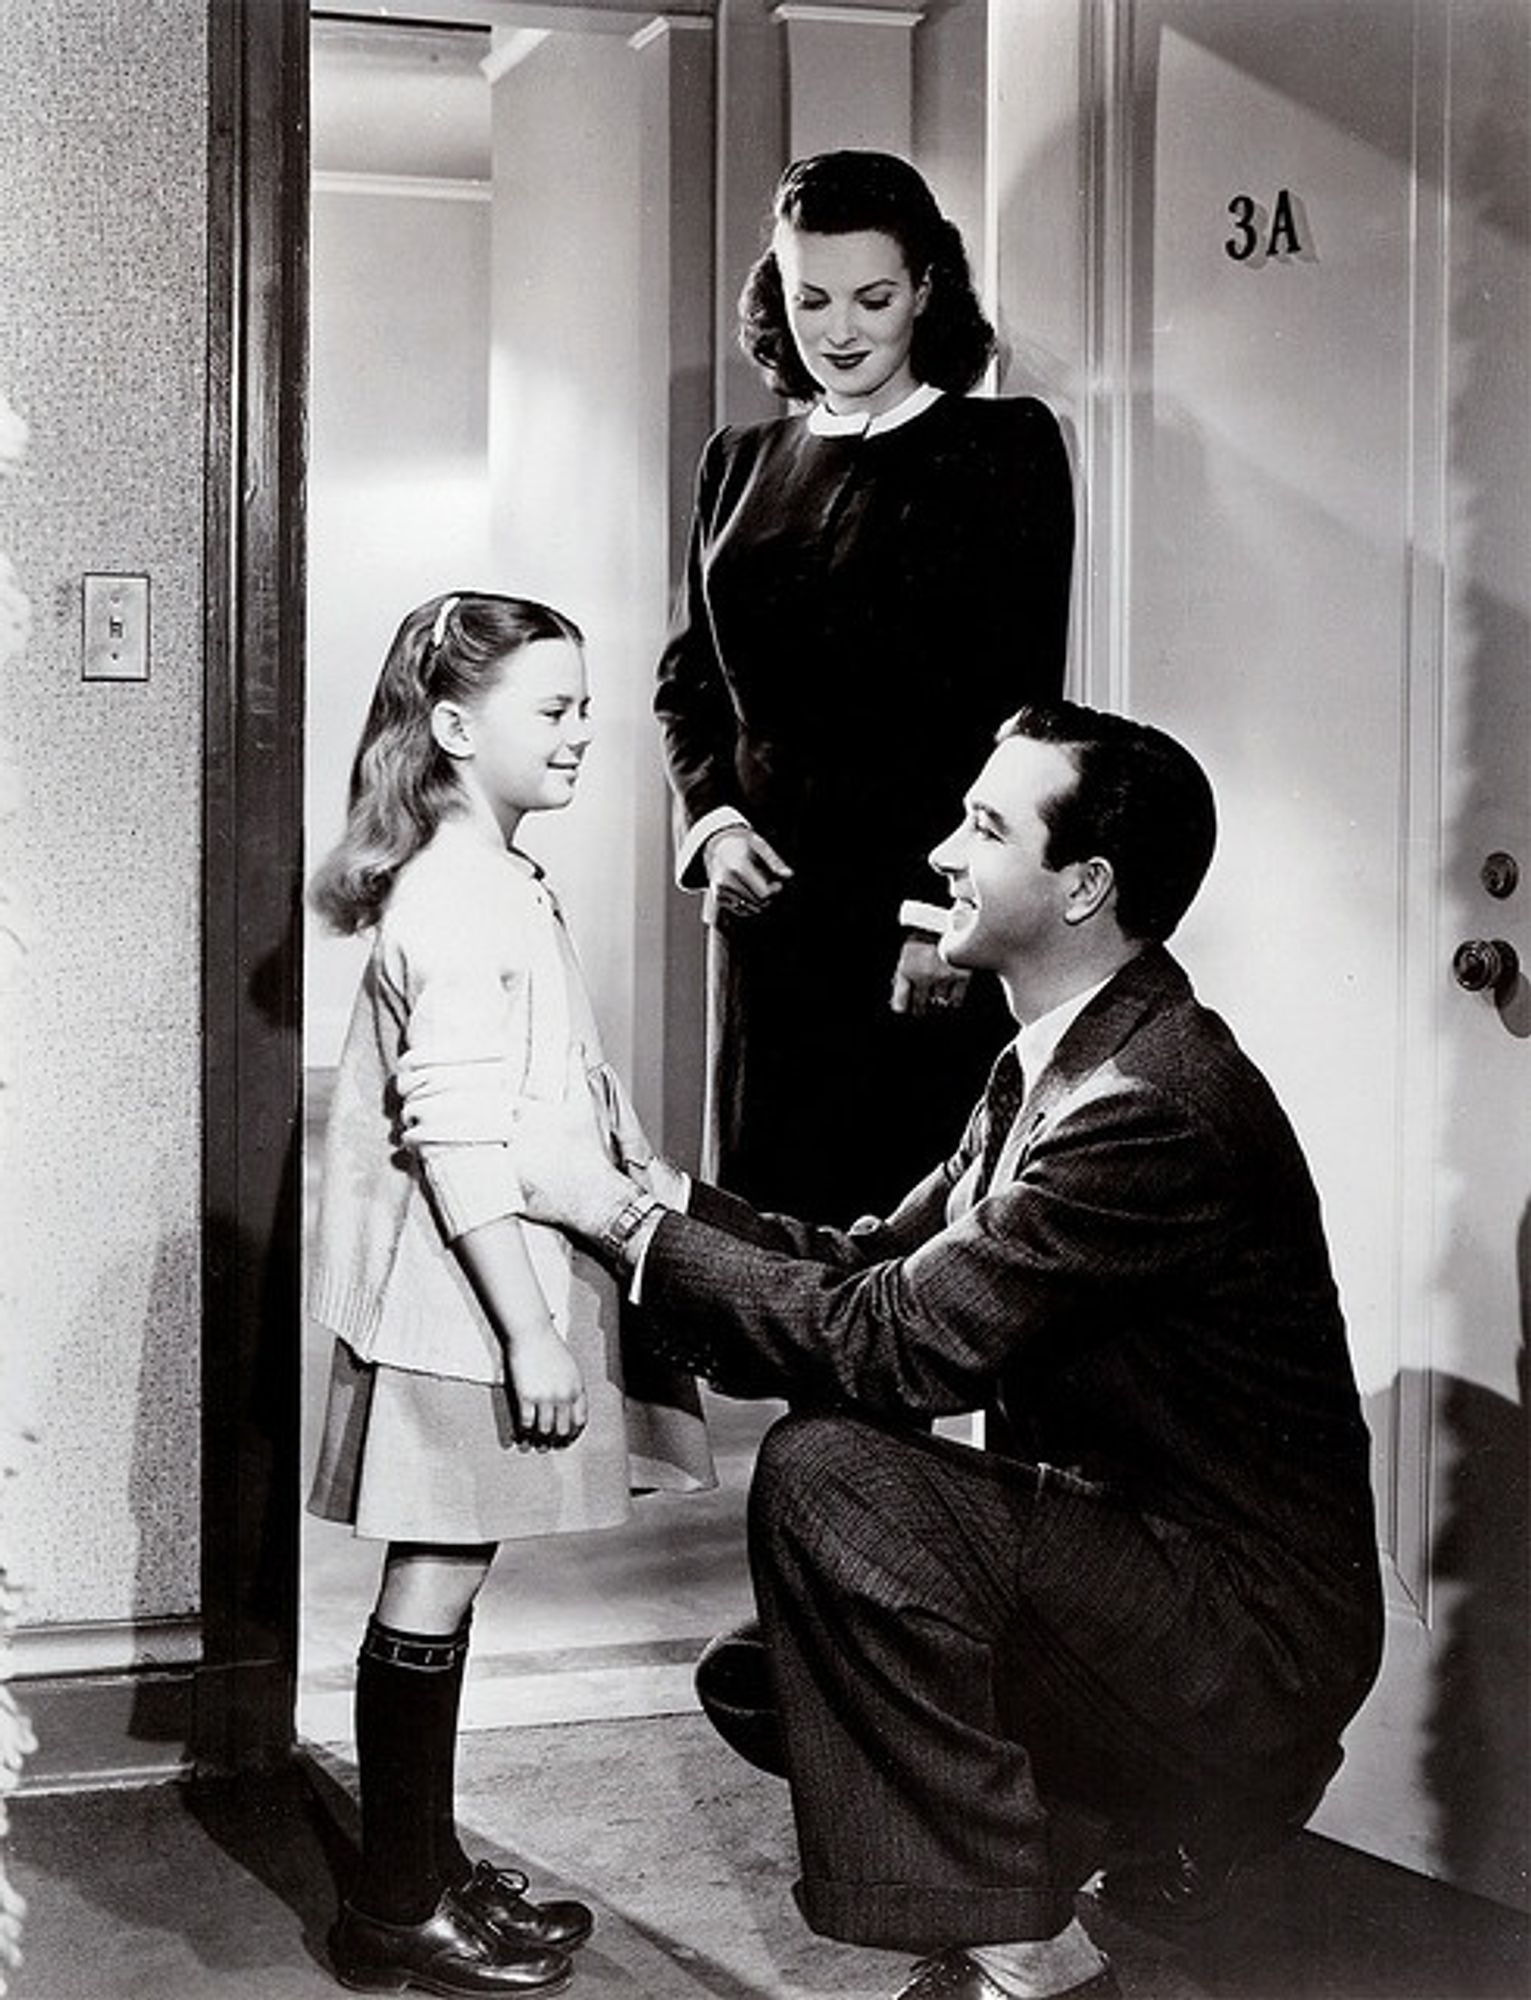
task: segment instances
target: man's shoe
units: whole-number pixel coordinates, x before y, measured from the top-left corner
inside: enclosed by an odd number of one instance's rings
[[[1128,1851],[1107,1862],[1092,1893],[1102,1909],[1129,1922],[1174,1938],[1216,1919],[1227,1906],[1232,1885],[1242,1867],[1285,1844],[1300,1828],[1284,1823],[1245,1838],[1242,1844],[1168,1843]]]
[[[346,1905],[328,1937],[332,1964],[338,1981],[349,1989],[373,1992],[400,1992],[410,1988],[441,1996],[513,1996],[553,1994],[566,1985],[572,1974],[571,1961],[560,1951],[519,1947],[458,1902],[453,1891],[446,1890],[431,1917],[416,1925],[393,1925],[365,1915]]]
[[[509,1939],[522,1946],[568,1952],[582,1944],[590,1936],[594,1920],[590,1908],[573,1898],[535,1903],[527,1898],[528,1878],[519,1870],[499,1868],[480,1860],[469,1880],[454,1891],[457,1901]]]
[[[894,2000],[1012,2000],[1008,1994],[964,1951],[955,1947],[917,1964],[909,1981],[899,1991]],[[1120,1986],[1108,1961],[1089,1979],[1053,1996],[1053,2000],[1121,2000]]]

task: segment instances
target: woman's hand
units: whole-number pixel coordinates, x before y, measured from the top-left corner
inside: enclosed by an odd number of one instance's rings
[[[968,984],[969,974],[947,964],[938,951],[935,941],[921,934],[912,933],[905,936],[896,966],[889,1005],[895,1013],[922,1016],[931,1012],[945,1011],[960,1005]]]
[[[793,870],[764,838],[744,824],[730,824],[710,836],[703,846],[702,863],[707,878],[709,903],[735,916],[752,916],[765,908],[792,877]]]
[[[571,1444],[585,1428],[588,1418],[588,1403],[580,1369],[571,1351],[550,1325],[508,1335],[507,1342],[508,1387],[520,1445],[541,1450]]]

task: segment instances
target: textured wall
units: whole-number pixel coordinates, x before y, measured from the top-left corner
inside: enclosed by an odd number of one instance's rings
[[[0,664],[0,716],[15,805],[4,821],[3,916],[23,947],[5,981],[3,1211],[6,1399],[25,1405],[36,1439],[1,1499],[6,1560],[28,1590],[28,1624],[162,1617],[196,1609],[198,1548],[199,864],[206,170],[205,0],[31,0],[7,11],[0,98],[0,392],[30,428],[25,458],[0,480],[0,544],[31,607],[30,643]],[[92,569],[150,574],[152,659],[148,685],[83,684],[80,674],[81,575]]]

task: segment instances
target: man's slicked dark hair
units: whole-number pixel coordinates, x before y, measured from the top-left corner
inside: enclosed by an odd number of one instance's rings
[[[1163,941],[1172,934],[1204,880],[1216,843],[1216,807],[1209,779],[1193,755],[1165,732],[1133,719],[1068,702],[1025,706],[1000,726],[996,741],[1019,737],[1055,744],[1069,756],[1078,781],[1043,804],[1039,813],[1049,833],[1043,862],[1051,869],[1100,856],[1111,863],[1116,887],[1116,915],[1123,933],[1133,939]]]

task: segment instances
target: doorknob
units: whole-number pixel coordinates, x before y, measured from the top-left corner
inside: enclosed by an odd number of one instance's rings
[[[1461,943],[1454,954],[1452,964],[1453,976],[1460,987],[1472,992],[1492,991],[1499,994],[1515,982],[1519,969],[1518,956],[1513,946],[1504,940],[1475,939]]]

